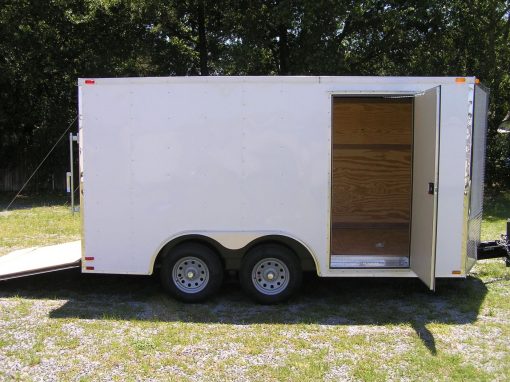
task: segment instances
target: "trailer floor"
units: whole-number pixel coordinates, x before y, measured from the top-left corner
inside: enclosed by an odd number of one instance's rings
[[[0,280],[4,280],[65,269],[80,267],[81,261],[81,241],[75,241],[56,245],[29,248],[13,251],[4,256],[0,257]]]

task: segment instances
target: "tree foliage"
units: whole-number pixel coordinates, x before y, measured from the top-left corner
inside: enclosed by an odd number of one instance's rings
[[[491,91],[489,142],[487,170],[489,187],[510,187],[510,174],[508,166],[509,142],[496,133],[496,126],[510,109],[510,0],[500,0],[227,0],[209,1],[203,0],[0,0],[0,158],[0,168],[35,165],[76,114],[76,78],[82,77],[198,75],[362,75],[477,76]],[[66,153],[64,146],[48,166],[64,170]]]

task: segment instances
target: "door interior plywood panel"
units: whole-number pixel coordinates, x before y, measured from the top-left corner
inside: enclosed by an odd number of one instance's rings
[[[340,222],[363,222],[408,223],[410,216],[411,162],[411,154],[410,149],[401,150],[389,149],[360,149],[351,148],[333,150],[333,171],[332,190],[334,197],[332,209],[333,223]]]
[[[410,145],[412,140],[412,131],[409,126],[412,120],[412,100],[409,98],[365,98],[339,97],[334,99],[333,104],[333,142],[340,144],[373,144]]]
[[[409,225],[407,228],[375,229],[371,228],[367,229],[357,229],[341,228],[333,229],[332,242],[332,253],[336,255],[372,255],[395,256],[407,256],[409,251]]]

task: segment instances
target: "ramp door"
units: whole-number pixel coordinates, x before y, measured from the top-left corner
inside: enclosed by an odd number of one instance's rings
[[[38,274],[67,269],[80,267],[81,263],[81,241],[75,241],[56,245],[23,249],[12,252],[4,256],[0,256],[0,280],[4,280]]]

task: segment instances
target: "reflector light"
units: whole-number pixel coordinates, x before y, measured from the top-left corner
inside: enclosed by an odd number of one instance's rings
[[[94,257],[85,257],[85,260],[88,261],[93,261],[94,259]]]
[[[456,271],[452,271],[452,274],[456,275],[460,275],[461,273],[461,271],[459,270],[454,270]]]
[[[94,270],[94,266],[88,266],[87,265],[86,270]]]
[[[85,79],[85,84],[95,84],[95,80],[87,79],[86,81]]]
[[[458,83],[465,83],[466,81],[466,79],[462,77],[459,77],[454,80]]]
[[[481,83],[480,82],[480,81],[477,77],[475,80],[476,85],[477,84]]]

